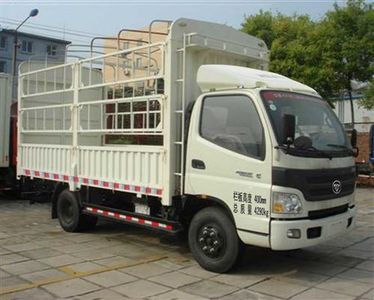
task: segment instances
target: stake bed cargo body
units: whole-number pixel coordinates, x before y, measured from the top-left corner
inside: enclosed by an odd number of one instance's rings
[[[264,71],[267,67],[268,53],[263,41],[222,25],[180,18],[169,26],[167,32],[154,32],[150,29],[146,44],[70,63],[40,69],[37,64],[24,64],[19,83],[19,124],[18,175],[57,181],[53,197],[53,213],[66,231],[82,230],[95,224],[98,216],[170,232],[188,229],[190,246],[194,256],[204,268],[223,273],[233,265],[239,252],[239,238],[245,243],[276,249],[294,249],[317,244],[351,228],[354,221],[354,206],[355,170],[351,150],[341,125],[328,106],[313,89],[280,75]],[[155,34],[166,37],[152,43]]]
[[[124,190],[139,194],[160,197],[163,205],[170,205],[172,197],[181,193],[184,172],[180,159],[184,146],[181,130],[183,125],[184,108],[201,93],[196,81],[196,74],[200,65],[210,63],[234,64],[257,68],[267,68],[267,50],[265,44],[260,40],[223,25],[181,19],[173,24],[165,41],[108,54],[104,56],[85,59],[75,63],[54,66],[39,70],[32,64],[22,67],[26,72],[20,76],[21,87],[20,91],[22,123],[19,163],[19,175],[26,175],[25,170],[56,174],[65,179],[74,190],[83,184],[118,190]],[[110,134],[114,135],[143,136],[162,139],[163,145],[148,146],[140,145],[120,145],[106,143]],[[142,57],[145,64],[149,61],[143,56],[149,53],[152,60],[143,70],[135,67],[130,77],[124,77],[128,64]],[[110,98],[113,90],[130,90],[131,96],[123,95],[119,98]],[[140,110],[131,112],[131,108]],[[152,61],[157,58],[157,65]]]

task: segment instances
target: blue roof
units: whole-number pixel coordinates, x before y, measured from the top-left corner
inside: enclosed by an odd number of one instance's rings
[[[35,39],[44,40],[50,41],[55,43],[64,44],[66,45],[71,44],[71,41],[64,40],[41,35],[39,35],[28,33],[18,31],[18,36],[22,36],[31,38]],[[0,29],[0,33],[5,33],[13,35],[15,34],[15,30],[13,29]]]

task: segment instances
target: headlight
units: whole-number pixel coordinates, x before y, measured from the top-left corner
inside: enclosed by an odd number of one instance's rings
[[[296,194],[283,193],[279,192],[273,192],[273,201],[272,212],[278,214],[298,214],[302,213],[302,204],[299,198]]]

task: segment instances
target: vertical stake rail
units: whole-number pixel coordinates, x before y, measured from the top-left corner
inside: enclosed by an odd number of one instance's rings
[[[64,66],[63,71],[63,85],[62,89],[65,90],[66,88],[66,66]]]
[[[81,63],[77,62],[79,63],[74,64],[74,71],[73,102],[71,115],[71,119],[72,125],[71,123],[72,133],[72,143],[71,166],[71,171],[70,175],[74,177],[78,175],[77,173],[78,159],[78,145],[79,113],[79,92],[81,79],[80,78],[81,72],[80,74]],[[73,179],[69,184],[71,190],[75,190],[77,188],[76,184]]]
[[[185,123],[184,125],[185,113],[185,91],[186,69],[186,34],[184,34],[183,39],[183,47],[177,50],[182,59],[181,64],[181,78],[176,79],[176,84],[178,85],[178,89],[181,89],[180,107],[176,109],[175,113],[178,120],[178,115],[180,115],[181,122],[180,125],[181,134],[180,139],[174,142],[175,146],[180,149],[179,154],[180,163],[179,172],[174,173],[175,176],[179,177],[180,183],[180,192],[182,196],[184,193],[184,153],[185,149],[184,140],[184,129]]]
[[[146,103],[146,124],[143,123],[143,127],[146,128],[151,128],[149,123],[150,117],[149,111],[150,107],[149,102],[149,98],[147,98]]]
[[[29,96],[30,92],[30,75],[28,75],[26,76],[27,80],[27,93]],[[30,63],[28,63],[28,72],[32,71],[31,70]],[[22,76],[22,82],[24,77],[25,78],[26,77]],[[19,96],[18,99],[20,99]],[[20,76],[19,78],[21,78]],[[21,79],[20,80],[21,82]]]
[[[100,129],[103,129],[101,130],[105,129],[104,127],[105,117],[105,113],[104,113],[105,111],[103,107],[103,104],[100,104],[100,117],[101,115],[100,122]]]
[[[115,111],[114,115],[115,121],[114,119],[115,123],[114,121],[114,127],[111,128],[118,129],[118,102],[115,102],[114,105],[114,113]]]
[[[88,131],[90,129],[91,117],[91,107],[89,104],[87,107],[87,127]]]
[[[39,93],[39,87],[38,74],[40,73],[36,72],[35,75],[35,92],[38,93]]]
[[[115,72],[114,77],[115,75],[115,81],[118,81],[119,79],[119,68],[120,58],[118,54],[116,56],[116,61]],[[104,65],[105,63],[105,58],[104,60]]]
[[[23,174],[23,170],[22,167],[23,163],[22,159],[21,159],[23,155],[22,151],[22,147],[20,146],[23,142],[21,133],[23,126],[22,122],[23,116],[24,115],[20,112],[23,106],[23,104],[21,96],[21,92],[23,88],[24,76],[23,77],[18,69],[18,75],[19,73],[18,80],[19,80],[17,90],[17,104],[18,102],[17,108],[18,112],[17,123],[17,157],[16,161],[17,161],[16,165],[17,171],[17,177],[19,180],[19,175]],[[11,92],[13,95],[14,91],[14,86],[13,88],[14,83],[13,80],[15,80],[13,76],[12,83],[12,90]],[[29,81],[29,76],[28,79]]]
[[[53,130],[56,130],[56,111],[57,110],[53,109],[52,113],[52,117],[53,121],[52,119],[53,123]]]
[[[58,70],[54,69],[54,90],[57,90],[57,71]]]
[[[47,90],[47,71],[44,71],[44,83],[43,88],[44,86],[44,92],[48,91]],[[45,61],[45,68],[49,67],[47,65],[47,61]]]
[[[186,34],[184,34],[183,39],[183,48],[182,69],[182,74],[183,78],[182,85],[182,96],[181,103],[182,107],[181,120],[181,155],[180,159],[181,167],[181,193],[183,196],[184,192],[184,166],[185,168],[184,159],[184,154],[185,148],[184,141],[185,111],[185,96],[186,98],[185,91],[186,69]]]

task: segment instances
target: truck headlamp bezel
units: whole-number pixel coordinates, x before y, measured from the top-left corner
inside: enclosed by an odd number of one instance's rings
[[[298,215],[302,214],[303,210],[302,202],[299,197],[298,195],[291,193],[277,192],[273,192],[272,203],[272,213],[277,214]]]

